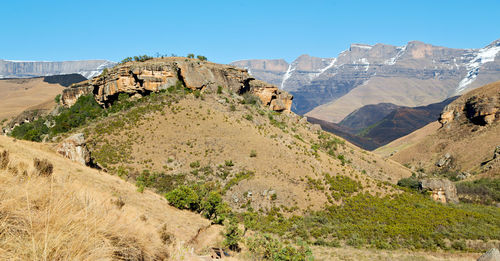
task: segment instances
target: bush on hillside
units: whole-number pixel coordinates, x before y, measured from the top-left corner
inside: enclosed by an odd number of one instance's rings
[[[479,203],[487,204],[495,202],[500,202],[500,179],[495,179],[483,178],[477,180],[460,182],[456,184],[458,194],[461,196],[467,196],[471,201]]]
[[[230,207],[222,200],[222,196],[219,189],[211,184],[196,185],[198,184],[189,186],[182,185],[164,195],[171,205],[180,209],[187,209],[201,213],[216,224],[222,224],[227,216],[231,211]]]
[[[46,118],[40,118],[30,123],[25,123],[15,127],[10,134],[13,138],[14,137],[18,139],[22,139],[31,141],[42,142],[43,136],[49,134],[50,129],[45,124]]]
[[[92,95],[86,95],[84,96],[80,96],[75,104],[69,108],[62,111],[59,115],[54,118],[55,124],[53,128],[51,128],[51,135],[67,132],[72,129],[81,126],[89,121],[94,119],[102,115],[103,109],[96,101]]]
[[[405,187],[410,189],[417,190],[420,188],[420,182],[416,177],[412,176],[412,177],[400,179],[397,183],[398,186]]]
[[[227,221],[225,225],[224,237],[225,237],[223,242],[224,246],[228,248],[233,251],[238,251],[240,250],[239,243],[240,239],[241,241],[242,234],[241,230],[238,228],[238,224],[235,219],[230,219],[228,223]]]
[[[283,244],[282,241],[272,237],[271,235],[266,234],[262,235],[258,234],[258,235],[247,240],[247,245],[250,251],[254,256],[256,258],[260,260],[268,260],[291,261],[298,261],[313,260],[312,251],[301,242],[298,247],[288,244]]]
[[[293,216],[285,219],[279,212],[271,211],[266,215],[255,212],[245,212],[242,217],[245,221],[245,228],[266,233],[272,233],[278,235],[284,240],[300,237],[307,241],[320,239],[326,242],[333,240],[340,240],[355,246],[370,246],[382,248],[408,248],[423,249],[446,248],[443,243],[444,240],[456,241],[461,240],[500,240],[500,227],[496,225],[500,220],[499,208],[467,204],[445,205],[434,201],[427,196],[417,192],[403,192],[403,193],[382,197],[378,197],[367,194],[360,194],[343,199],[343,204],[327,206],[325,210],[317,211],[301,216]]]

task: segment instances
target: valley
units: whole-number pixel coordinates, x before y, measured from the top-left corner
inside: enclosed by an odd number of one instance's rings
[[[76,83],[62,90],[57,115],[42,114],[8,131],[9,135],[22,139],[46,142],[36,143],[2,138],[2,148],[26,163],[9,160],[9,175],[35,175],[28,165],[32,154],[26,156],[18,149],[24,146],[42,149],[41,155],[56,166],[53,176],[57,182],[66,182],[76,175],[99,190],[91,193],[112,193],[111,203],[120,201],[123,208],[134,207],[137,225],[128,225],[135,243],[147,240],[133,230],[152,222],[149,229],[162,240],[164,231],[169,233],[168,241],[156,241],[157,237],[150,237],[151,243],[122,245],[111,242],[111,247],[123,246],[124,251],[146,249],[136,257],[149,260],[190,256],[193,260],[209,255],[212,247],[225,247],[238,259],[257,259],[300,260],[328,260],[328,255],[344,259],[366,255],[373,249],[379,250],[381,260],[389,260],[393,257],[450,260],[457,258],[472,260],[482,252],[498,244],[498,226],[493,225],[500,219],[498,207],[468,203],[455,204],[434,202],[426,193],[406,187],[400,182],[422,172],[403,161],[393,150],[390,157],[366,151],[337,136],[324,131],[317,125],[290,111],[295,98],[275,86],[253,78],[245,70],[190,58],[170,57],[124,62],[87,81]],[[120,251],[109,252],[89,249],[94,256],[122,255]],[[186,219],[201,225],[176,224]],[[143,204],[143,195],[157,198]],[[158,216],[155,211],[161,211],[169,219]],[[128,186],[126,191],[113,186]],[[440,249],[443,253],[436,256],[435,249]],[[472,253],[454,253],[466,249]],[[404,249],[414,249],[419,251],[409,253]],[[94,179],[95,172],[103,177]],[[36,178],[42,184],[46,178]],[[118,206],[118,215],[124,215]]]

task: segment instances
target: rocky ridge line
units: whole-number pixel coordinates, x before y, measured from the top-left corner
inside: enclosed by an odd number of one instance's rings
[[[258,80],[248,74],[247,70],[225,65],[191,59],[175,57],[154,59],[144,62],[130,62],[121,64],[90,80],[75,84],[64,90],[61,99],[64,106],[72,106],[81,95],[94,94],[96,101],[103,106],[108,106],[116,100],[119,93],[138,94],[142,95],[163,90],[175,85],[178,81],[191,90],[210,91],[215,92],[220,86],[235,93],[242,94],[249,92],[259,97],[264,105],[275,111],[290,112],[293,96],[284,91],[279,90],[277,86]]]

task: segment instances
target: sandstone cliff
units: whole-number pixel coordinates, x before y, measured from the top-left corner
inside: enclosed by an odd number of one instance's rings
[[[91,80],[73,85],[62,93],[62,101],[65,106],[72,106],[81,95],[93,93],[98,103],[107,106],[114,101],[119,93],[137,94],[144,94],[161,91],[173,86],[178,82],[190,90],[210,91],[215,92],[219,86],[239,94],[250,92],[259,97],[263,104],[276,111],[290,112],[293,96],[273,85],[257,80],[248,74],[247,70],[230,66],[201,61],[194,59],[172,57],[154,59],[144,62],[131,62],[119,65]]]
[[[480,125],[484,126],[489,125],[499,120],[500,116],[500,91],[498,88],[498,82],[496,83],[487,85],[480,89],[471,92],[461,97],[451,104],[445,107],[439,118],[440,123],[444,126],[453,122],[461,123],[465,122],[469,122],[476,125]]]

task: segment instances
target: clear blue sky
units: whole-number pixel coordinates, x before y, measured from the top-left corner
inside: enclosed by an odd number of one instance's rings
[[[0,21],[2,28],[0,44],[0,59],[31,60],[51,60],[106,59],[118,61],[127,56],[161,53],[184,55],[188,53],[203,54],[213,62],[226,63],[236,60],[255,58],[283,58],[289,61],[304,53],[321,57],[335,57],[340,52],[348,48],[350,43],[382,43],[402,45],[411,40],[418,40],[437,45],[459,48],[481,48],[500,37],[500,1],[423,0],[375,1],[325,1],[313,0],[301,1],[245,0],[219,1],[211,0],[199,1],[99,0],[67,0],[61,1],[18,0],[14,1],[2,1]]]

